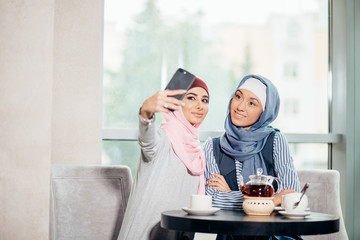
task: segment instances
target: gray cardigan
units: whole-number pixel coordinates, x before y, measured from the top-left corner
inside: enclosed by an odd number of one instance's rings
[[[162,239],[173,239],[176,234],[174,231],[167,231],[159,227],[159,222],[161,218],[161,212],[169,210],[181,209],[183,207],[189,206],[190,200],[190,196],[197,193],[199,177],[189,175],[185,166],[175,154],[165,131],[157,126],[153,123],[147,123],[139,120],[139,136],[138,140],[141,150],[140,158],[124,218],[118,240],[140,240],[155,239],[159,237],[159,231]]]

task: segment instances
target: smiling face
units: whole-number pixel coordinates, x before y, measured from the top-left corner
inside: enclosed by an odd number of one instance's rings
[[[232,123],[236,126],[241,127],[248,129],[258,120],[263,111],[262,106],[260,101],[256,95],[250,91],[245,89],[238,89],[235,94],[231,102],[230,109],[230,114]]]
[[[209,97],[207,93],[203,88],[199,87],[195,87],[188,90],[188,91],[185,95],[182,101],[186,104],[182,108],[182,110],[185,117],[191,124],[199,124],[203,121],[206,116],[208,112]]]

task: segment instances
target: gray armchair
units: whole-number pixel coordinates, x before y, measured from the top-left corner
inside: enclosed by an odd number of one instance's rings
[[[309,200],[309,207],[311,211],[324,213],[336,215],[340,217],[340,231],[337,233],[324,235],[312,236],[301,236],[306,240],[347,240],[348,238],[345,227],[340,203],[340,190],[339,192],[340,175],[338,171],[334,170],[298,170],[298,174],[300,182],[301,188],[306,183],[310,184],[306,194]]]
[[[116,240],[119,233],[131,188],[131,173],[129,168],[125,166],[78,165],[53,165],[51,169],[50,211],[50,240],[69,240],[73,239],[82,240]]]

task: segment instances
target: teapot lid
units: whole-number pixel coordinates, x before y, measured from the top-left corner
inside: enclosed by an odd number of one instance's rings
[[[268,176],[264,175],[262,175],[263,171],[263,169],[262,168],[258,168],[257,170],[257,174],[255,175],[250,175],[249,177],[251,181],[261,182],[265,182],[268,181]]]

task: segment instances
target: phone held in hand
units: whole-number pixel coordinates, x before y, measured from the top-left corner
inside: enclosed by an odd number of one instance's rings
[[[174,90],[183,89],[187,91],[191,86],[194,81],[195,81],[196,77],[196,76],[186,70],[182,69],[183,68],[178,68],[176,72],[174,74],[170,81],[166,87],[165,90]],[[181,101],[185,94],[180,94],[182,95],[177,95],[173,96]]]

